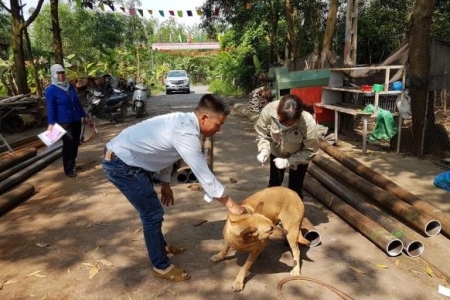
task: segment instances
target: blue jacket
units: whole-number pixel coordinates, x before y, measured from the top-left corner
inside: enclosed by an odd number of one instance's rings
[[[87,116],[82,106],[75,89],[72,85],[69,86],[69,90],[67,92],[53,84],[51,84],[46,88],[45,94],[47,110],[48,124],[53,125],[56,123],[64,124],[62,123],[72,123],[80,120]]]

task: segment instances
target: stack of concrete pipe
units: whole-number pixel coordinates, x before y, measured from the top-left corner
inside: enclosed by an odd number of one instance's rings
[[[41,170],[61,156],[62,143],[59,143],[37,154],[37,150],[34,148],[25,149],[20,151],[11,153],[0,160],[0,216],[8,212],[22,202],[28,199],[34,192],[34,186],[28,183],[22,183],[28,178]]]
[[[406,191],[380,174],[340,151],[323,140],[320,148],[332,158],[319,154],[313,160],[308,169],[308,174],[303,188],[329,208],[389,255],[394,256],[399,255],[402,251],[412,257],[419,257],[424,251],[424,245],[419,239],[423,236],[430,237],[438,234],[442,231],[446,236],[450,238],[450,218],[441,211]]]
[[[189,166],[185,163],[183,159],[180,159],[176,165],[176,169],[175,174],[177,182],[184,183],[192,182],[197,182],[197,179],[195,175],[191,170]],[[203,134],[201,138],[202,150],[203,154],[211,171],[213,171],[213,137],[204,137]]]

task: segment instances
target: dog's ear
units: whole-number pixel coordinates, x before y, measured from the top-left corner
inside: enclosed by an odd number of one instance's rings
[[[262,214],[263,210],[264,203],[263,202],[259,202],[256,207],[254,211],[254,213]]]
[[[242,221],[244,219],[248,218],[248,214],[246,213],[240,215],[232,214],[230,213],[228,216],[230,222],[232,223],[236,223]]]

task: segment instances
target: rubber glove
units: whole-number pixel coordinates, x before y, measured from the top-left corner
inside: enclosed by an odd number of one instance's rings
[[[264,164],[267,160],[269,156],[270,152],[266,149],[262,149],[260,153],[257,156],[257,160],[262,164]]]
[[[289,168],[290,165],[287,159],[283,158],[275,158],[274,160],[275,166],[279,169],[284,169]]]

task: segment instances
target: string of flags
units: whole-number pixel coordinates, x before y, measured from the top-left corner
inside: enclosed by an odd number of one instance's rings
[[[166,11],[162,10],[146,10],[139,8],[126,8],[122,6],[119,6],[120,11],[124,13],[128,13],[132,16],[139,14],[142,18],[144,16],[144,12],[147,12],[150,16],[154,16],[158,14],[162,17],[170,16],[174,17],[177,16],[181,18],[185,16],[189,17],[193,17],[195,12],[196,16],[201,16],[205,13],[201,9],[191,10],[170,10]],[[82,0],[76,0],[77,6],[81,8],[84,6],[94,10],[96,8],[93,3],[89,2],[82,2]],[[259,8],[264,8],[264,3],[260,2],[255,5],[246,2],[245,7],[250,10],[254,7]],[[105,5],[101,1],[97,6],[101,11],[105,11]],[[112,11],[117,11],[112,1],[111,4],[107,4]],[[213,13],[217,17],[220,13],[220,8],[215,8]],[[229,11],[229,9],[225,8],[224,11]],[[183,13],[186,12],[186,14]]]

